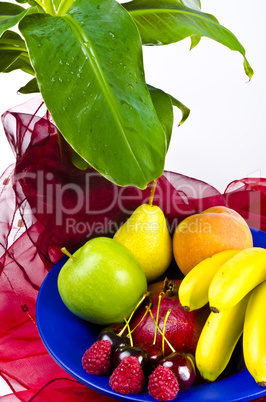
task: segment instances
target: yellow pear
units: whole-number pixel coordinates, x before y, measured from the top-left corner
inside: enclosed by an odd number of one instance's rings
[[[114,235],[114,239],[128,248],[138,261],[143,269],[148,282],[155,280],[166,271],[172,260],[172,241],[168,229],[165,217],[163,211],[157,206],[152,205],[153,196],[155,189],[155,185],[153,185],[149,204],[143,204],[138,207],[124,224],[119,229]]]

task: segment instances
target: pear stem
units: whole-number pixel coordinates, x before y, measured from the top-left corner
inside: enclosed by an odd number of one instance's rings
[[[154,318],[151,310],[149,306],[146,306],[147,313],[148,312],[149,312],[154,323],[161,335],[163,336],[163,333],[157,324]],[[164,337],[165,342],[166,342],[173,353],[175,352],[175,349],[174,348],[165,336]]]
[[[157,336],[158,327],[159,317],[159,313],[160,307],[162,296],[163,295],[162,292],[159,294],[158,301],[157,309],[156,320],[156,325],[154,337],[153,343],[154,345],[156,344]]]
[[[78,261],[77,260],[64,246],[62,249],[61,247],[61,251],[70,258],[74,261]]]
[[[150,296],[151,292],[148,292],[148,291],[144,293],[141,299],[137,304],[131,314],[128,320],[128,324],[130,322],[135,312],[144,300],[146,297]],[[126,324],[119,333],[118,336],[122,336],[122,335],[127,327],[127,324]]]
[[[152,181],[151,192],[150,190],[149,206],[153,206],[153,201],[156,188],[157,183],[157,179],[156,179]]]

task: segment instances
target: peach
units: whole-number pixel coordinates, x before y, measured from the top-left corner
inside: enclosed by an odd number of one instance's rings
[[[204,259],[224,250],[231,249],[245,249],[253,246],[253,241],[251,232],[245,220],[235,211],[223,206],[215,206],[206,210],[199,214],[192,215],[183,220],[177,227],[174,233],[173,240],[173,247],[174,257],[179,268],[185,276],[196,264]]]

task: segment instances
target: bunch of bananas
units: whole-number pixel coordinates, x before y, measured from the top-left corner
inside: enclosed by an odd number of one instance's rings
[[[257,247],[240,250],[228,250],[220,252],[196,265],[184,278],[179,289],[179,299],[184,311],[191,311],[202,307],[209,302],[211,311],[200,336],[197,346],[195,358],[198,369],[203,378],[210,381],[215,381],[225,368],[240,337],[243,332],[243,351],[246,367],[257,383],[261,386],[266,386],[266,262],[266,249]]]

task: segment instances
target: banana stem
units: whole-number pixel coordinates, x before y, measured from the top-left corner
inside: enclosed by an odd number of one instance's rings
[[[61,247],[61,251],[70,258],[74,261],[78,261],[77,260],[64,246],[62,249]]]
[[[157,179],[153,180],[150,193],[149,204],[151,206],[153,206],[153,201],[156,188],[157,183]]]

